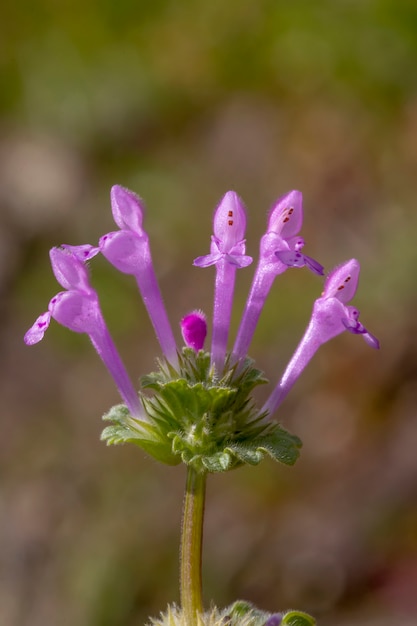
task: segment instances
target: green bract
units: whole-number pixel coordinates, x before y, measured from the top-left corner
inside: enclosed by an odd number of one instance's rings
[[[180,356],[178,369],[174,369],[167,361],[160,361],[158,371],[144,377],[141,382],[143,389],[154,390],[151,397],[140,391],[140,396],[148,421],[133,418],[125,405],[115,406],[102,418],[113,423],[104,429],[101,438],[110,444],[134,443],[161,462],[172,465],[182,462],[201,472],[223,472],[247,463],[255,466],[267,455],[277,461],[290,465],[294,464],[298,457],[301,444],[299,438],[282,429],[277,423],[269,420],[266,413],[259,413],[251,394],[256,387],[267,382],[262,372],[254,367],[252,361],[247,358],[242,366],[225,367],[225,374],[219,380],[210,366],[210,354],[202,350],[197,353],[189,348],[184,348]]]
[[[238,600],[226,609],[220,610],[213,606],[211,610],[197,616],[195,622],[196,626],[265,626],[273,615],[281,616],[280,626],[315,626],[316,622],[311,616],[303,612],[297,611],[289,611],[278,614],[272,614],[268,612],[259,610],[249,602]],[[167,611],[158,618],[151,619],[151,626],[190,626],[180,608],[174,606],[169,606]]]

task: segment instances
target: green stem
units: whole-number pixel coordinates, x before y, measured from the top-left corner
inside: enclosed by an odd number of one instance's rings
[[[181,603],[186,624],[192,626],[197,623],[197,614],[203,612],[202,593],[202,580],[201,573],[203,526],[206,485],[206,473],[200,473],[191,467],[187,466],[186,488],[183,509],[180,565],[181,589]]]

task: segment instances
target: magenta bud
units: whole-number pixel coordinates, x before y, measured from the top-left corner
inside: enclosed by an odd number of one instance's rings
[[[205,314],[199,310],[195,310],[184,317],[181,321],[181,329],[183,338],[186,345],[197,351],[201,350],[203,347],[207,332],[207,323]]]

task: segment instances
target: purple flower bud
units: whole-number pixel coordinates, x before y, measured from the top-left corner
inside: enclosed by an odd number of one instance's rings
[[[207,332],[207,324],[205,315],[201,310],[196,310],[185,316],[181,321],[181,328],[183,339],[187,346],[192,348],[197,352],[203,348]]]
[[[354,307],[347,304],[356,293],[359,278],[360,266],[357,260],[351,259],[333,270],[327,278],[322,296],[315,301],[310,322],[302,339],[288,365],[281,379],[262,409],[272,414],[276,410],[319,347],[334,337],[346,330],[355,334],[361,334],[369,345],[374,348],[379,349],[379,342],[359,321],[359,311]]]

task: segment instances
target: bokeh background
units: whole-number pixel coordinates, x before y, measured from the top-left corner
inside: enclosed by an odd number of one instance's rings
[[[48,249],[57,243],[93,243],[112,228],[109,187],[116,182],[137,191],[147,202],[146,228],[150,234],[157,273],[177,338],[179,318],[195,306],[211,312],[214,271],[193,268],[191,259],[208,252],[213,210],[224,192],[234,188],[245,201],[248,213],[247,249],[255,258],[269,207],[278,196],[295,187],[304,193],[306,252],[329,268],[350,257],[361,259],[362,275],[356,300],[365,325],[381,339],[381,352],[372,351],[360,338],[346,333],[323,347],[283,405],[277,418],[304,440],[303,456],[292,470],[272,463],[212,477],[208,488],[204,572],[206,602],[224,606],[241,597],[269,611],[295,607],[313,613],[323,626],[406,626],[417,623],[417,318],[416,314],[417,216],[417,3],[413,0],[170,0],[19,0],[3,4],[0,31],[0,363],[1,427],[0,450],[0,625],[10,626],[138,626],[177,599],[178,544],[184,469],[160,466],[133,447],[107,448],[99,441],[102,414],[119,399],[114,385],[87,340],[53,324],[41,345],[25,347],[21,337],[58,289],[49,266]],[[313,300],[321,293],[321,280],[304,269],[288,271],[275,282],[250,351],[273,382],[277,380],[307,324]],[[92,274],[111,330],[134,380],[153,369],[159,349],[133,281],[97,258]],[[254,269],[238,273],[233,324],[235,332]]]

